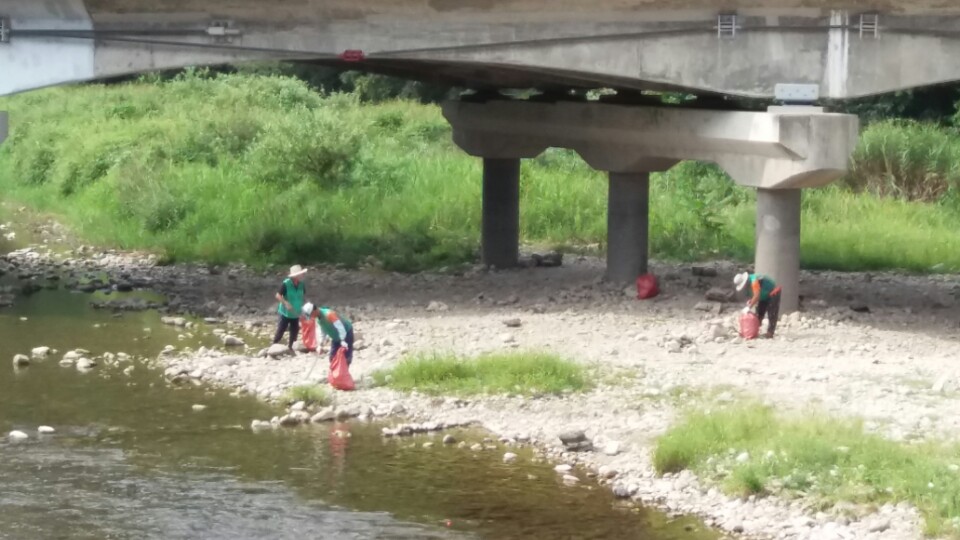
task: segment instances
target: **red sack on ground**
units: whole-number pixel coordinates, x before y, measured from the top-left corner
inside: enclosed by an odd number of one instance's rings
[[[760,330],[761,322],[755,313],[751,312],[742,313],[739,320],[739,327],[740,325],[739,335],[746,340],[752,340],[758,337]]]
[[[316,335],[316,325],[313,319],[309,319],[301,316],[300,319],[301,342],[308,351],[316,351],[318,346]]]
[[[657,279],[653,274],[648,273],[638,277],[636,282],[637,288],[637,298],[642,300],[652,298],[658,295],[660,292]]]
[[[337,351],[331,364],[328,379],[330,385],[339,390],[350,391],[355,390],[355,384],[353,379],[349,372],[348,364],[346,354],[347,349],[341,346]]]

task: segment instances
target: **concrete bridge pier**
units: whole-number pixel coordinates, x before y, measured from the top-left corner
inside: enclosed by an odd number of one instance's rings
[[[628,283],[647,272],[649,251],[649,172],[629,173],[609,172],[608,197],[606,279],[613,282]]]
[[[5,111],[0,111],[0,143],[3,143],[7,137],[9,132],[8,121],[8,113]]]
[[[481,258],[483,264],[498,268],[508,268],[517,266],[519,255],[519,192],[520,158],[483,158]]]
[[[845,174],[848,160],[856,145],[859,126],[856,116],[827,113],[817,107],[773,107],[766,112],[729,111],[622,105],[594,102],[564,102],[550,103],[500,100],[483,103],[447,102],[442,110],[453,128],[453,140],[469,154],[485,158],[484,257],[509,263],[515,237],[516,185],[498,178],[515,178],[519,158],[534,157],[549,147],[571,148],[596,170],[609,171],[609,197],[607,275],[611,281],[630,282],[646,270],[648,248],[649,172],[666,170],[685,158],[718,164],[740,185],[757,188],[756,270],[771,275],[783,288],[781,308],[785,314],[798,309],[800,236],[800,189],[827,185]],[[509,166],[496,158],[511,158]]]
[[[771,276],[782,289],[781,304],[781,312],[788,313],[796,311],[799,307],[800,238],[801,224],[801,189],[784,189],[776,190],[759,188],[757,192],[757,204],[755,250],[755,272]]]

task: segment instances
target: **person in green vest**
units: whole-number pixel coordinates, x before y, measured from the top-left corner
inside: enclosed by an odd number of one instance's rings
[[[765,338],[773,338],[776,330],[779,314],[781,289],[772,278],[763,275],[744,272],[734,276],[734,284],[737,291],[746,291],[750,297],[745,310],[756,308],[757,315],[762,323],[764,316],[769,319]]]
[[[330,361],[332,361],[340,348],[344,347],[348,365],[352,364],[352,360],[354,345],[354,334],[352,324],[347,318],[341,316],[331,308],[323,306],[317,307],[308,302],[303,309],[304,316],[309,320],[315,320],[318,327],[322,333],[331,339],[332,343],[330,350]]]
[[[304,303],[305,293],[305,285],[302,278],[308,271],[299,265],[295,265],[290,268],[290,274],[282,283],[276,295],[276,299],[279,303],[278,310],[278,326],[273,342],[275,344],[280,343],[284,334],[289,330],[289,339],[288,346],[293,352],[293,345],[297,342],[299,331],[299,315]]]

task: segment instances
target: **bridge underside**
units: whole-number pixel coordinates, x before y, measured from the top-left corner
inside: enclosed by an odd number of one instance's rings
[[[296,60],[343,66],[338,55],[348,50],[362,50],[366,60],[348,65],[355,69],[468,87],[651,90],[682,90],[698,94],[724,94],[748,97],[773,97],[777,83],[815,86],[819,97],[842,99],[960,80],[960,4],[935,0],[736,0],[720,11],[713,0],[311,0],[47,0],[5,0],[0,9],[7,30],[0,42],[0,95],[47,86],[185,66],[273,59]]]

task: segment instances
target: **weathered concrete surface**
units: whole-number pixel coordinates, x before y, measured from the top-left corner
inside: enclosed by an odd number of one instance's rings
[[[504,148],[525,149],[519,157],[533,157],[548,146],[574,149],[595,169],[618,172],[663,170],[679,160],[692,159],[716,163],[722,167],[740,184],[765,189],[791,189],[826,185],[846,173],[848,159],[855,147],[859,125],[856,116],[824,113],[815,108],[808,112],[801,108],[777,108],[767,113],[696,110],[612,105],[599,103],[539,103],[500,101],[484,103],[447,102],[442,109],[453,128],[454,141],[469,154],[482,157],[493,157]]]
[[[781,313],[788,314],[798,310],[799,302],[801,207],[801,189],[773,190],[759,189],[757,195],[755,265],[757,272],[772,277],[782,289],[781,298]]]
[[[0,111],[0,145],[5,141],[7,137],[9,132],[8,113],[5,111]]]
[[[0,45],[1,95],[44,86],[158,69],[279,57],[338,64],[336,55],[347,49],[363,49],[368,59],[353,68],[468,86],[561,88],[678,89],[761,97],[772,95],[776,83],[817,84],[823,97],[846,98],[960,79],[960,67],[953,61],[960,53],[960,3],[944,0],[738,0],[719,6],[712,0],[354,0],[282,0],[266,3],[256,0],[69,0],[5,0],[0,13],[11,18],[14,31],[9,44]],[[118,34],[76,35],[69,38],[23,34],[30,29],[125,32],[123,39],[149,39],[166,43],[141,44],[117,41]],[[739,30],[735,38],[719,38],[715,27],[719,9],[737,9]],[[880,13],[880,39],[859,33],[859,13],[876,10]],[[213,20],[227,20],[239,35],[223,43],[203,33]]]
[[[483,264],[497,268],[508,268],[517,266],[519,257],[519,226],[520,212],[519,201],[520,159],[487,158],[483,160],[482,225],[482,243],[481,256]]]
[[[624,284],[633,282],[638,276],[647,272],[649,252],[649,172],[627,173],[610,172],[609,177],[608,202],[606,279],[611,282]]]

